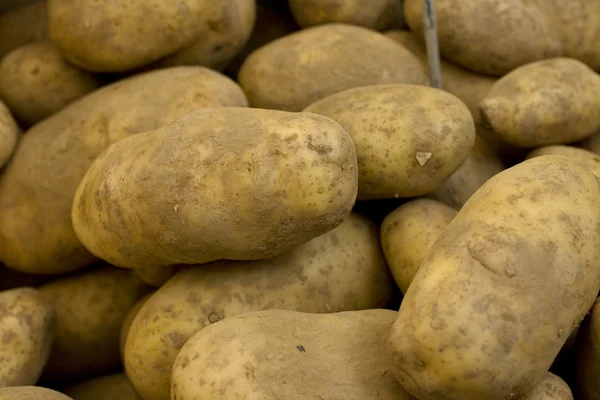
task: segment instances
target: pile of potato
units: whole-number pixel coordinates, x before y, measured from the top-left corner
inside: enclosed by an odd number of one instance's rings
[[[421,0],[134,0],[119,2],[87,0],[6,1],[0,10],[0,400],[300,400],[600,400],[600,0],[435,0],[443,87],[430,87]]]

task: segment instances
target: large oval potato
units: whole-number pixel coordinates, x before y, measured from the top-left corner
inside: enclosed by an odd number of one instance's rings
[[[573,400],[573,395],[567,383],[557,376],[549,372],[543,378],[535,384],[517,399],[522,400]]]
[[[133,388],[127,377],[124,373],[117,373],[94,378],[73,384],[61,389],[62,392],[75,400],[141,400]]]
[[[36,0],[14,9],[0,13],[0,59],[14,49],[31,42],[44,40],[48,38],[47,4],[46,0]]]
[[[386,216],[381,225],[381,240],[383,251],[394,278],[402,293],[406,293],[419,268],[426,256],[428,251],[439,236],[456,215],[457,211],[442,203],[429,199],[415,199],[402,205]]]
[[[316,313],[324,313],[386,307],[392,296],[393,281],[381,251],[376,225],[363,217],[352,214],[335,229],[275,258],[256,261],[220,261],[181,270],[155,293],[142,307],[135,318],[128,335],[125,353],[125,369],[137,392],[146,400],[169,400],[170,375],[176,355],[190,337],[205,327],[224,319],[246,312],[274,309],[282,309]]]
[[[56,337],[54,341],[51,354],[42,375],[43,382],[62,382],[79,379],[84,379],[108,372],[117,367],[120,361],[119,348],[119,337],[121,325],[127,314],[139,299],[150,290],[131,271],[108,266],[103,266],[64,277],[40,286],[39,290],[47,301],[56,311]]]
[[[74,400],[59,392],[46,388],[34,386],[15,386],[17,387],[0,388],[0,400]]]
[[[171,399],[283,399],[290,400],[313,399],[374,400],[407,400],[411,398],[388,370],[389,366],[386,356],[386,339],[397,313],[389,310],[374,309],[330,314],[316,314],[277,310],[246,313],[207,327],[191,337],[178,354],[173,369],[171,383]]]
[[[9,160],[13,154],[20,136],[20,129],[6,105],[0,100],[0,168],[2,168]]]
[[[577,338],[576,349],[576,374],[575,392],[577,400],[598,400],[600,393],[600,380],[597,379],[600,374],[600,298],[598,298],[591,310],[579,329]]]
[[[72,202],[77,188],[86,172],[98,155],[112,143],[131,135],[159,128],[198,108],[225,106],[244,106],[248,103],[240,87],[224,75],[203,67],[174,67],[135,76],[104,87],[84,97],[36,125],[25,133],[11,162],[0,178],[0,259],[8,266],[24,272],[50,274],[72,271],[90,264],[96,260],[77,239],[72,226],[71,217]]]
[[[19,120],[28,125],[32,125],[62,109],[67,105],[96,89],[100,85],[93,74],[82,70],[72,65],[61,55],[56,47],[51,42],[34,42],[15,49],[4,57],[0,63],[0,97],[8,106]]]
[[[463,0],[458,3],[454,0],[435,0],[435,9],[440,53],[447,59],[457,64],[484,75],[501,76],[522,65],[535,61],[560,56],[562,51],[562,45],[560,32],[555,25],[554,19],[533,2],[525,2],[521,0]],[[404,15],[407,23],[415,35],[423,36],[423,0],[404,0]]]
[[[252,106],[260,108],[276,109],[290,111],[300,111],[316,101],[335,93],[351,88],[368,85],[401,83],[426,85],[428,80],[420,63],[411,53],[395,42],[376,32],[361,27],[342,24],[328,24],[302,30],[280,38],[258,49],[247,57],[239,72],[238,81],[246,92]]]
[[[559,145],[554,146],[546,146],[535,149],[528,154],[526,158],[529,159],[545,155],[563,155],[581,163],[598,177],[600,177],[600,156],[597,155],[587,150],[571,146]]]
[[[408,85],[375,85],[355,88],[331,95],[310,105],[303,111],[324,115],[336,121],[349,133],[355,145],[359,171],[358,200],[421,196],[433,190],[457,170],[467,157],[475,139],[475,127],[469,110],[458,98],[444,91],[426,86]]]
[[[72,220],[77,237],[93,254],[114,265],[131,268],[205,263],[219,259],[250,260],[273,257],[336,227],[349,214],[356,199],[357,185],[356,156],[352,140],[340,125],[328,118],[314,114],[232,107],[220,107],[190,113],[172,124],[155,131],[132,136],[111,146],[93,163],[77,190],[73,204]]]
[[[484,125],[489,127],[506,142],[518,147],[529,148],[557,144],[564,144],[580,140],[597,132],[600,128],[600,76],[580,61],[568,58],[555,58],[532,63],[519,67],[497,81],[490,92],[480,104],[480,111]]]
[[[404,298],[390,335],[389,350],[395,376],[412,395],[421,400],[453,400],[476,399],[501,400],[517,397],[544,376],[574,328],[579,324],[593,304],[600,288],[597,261],[600,257],[600,184],[595,175],[577,162],[563,156],[543,156],[526,161],[496,175],[473,195],[432,246]]]
[[[48,359],[55,334],[55,312],[36,289],[30,288],[18,288],[0,292],[0,388],[4,387],[34,385],[37,381]]]

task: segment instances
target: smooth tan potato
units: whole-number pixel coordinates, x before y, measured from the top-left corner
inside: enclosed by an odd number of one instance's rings
[[[568,385],[559,377],[549,372],[540,381],[535,384],[521,396],[517,399],[522,400],[573,400],[573,395]]]
[[[600,399],[600,381],[597,376],[600,376],[600,298],[599,298],[582,324],[578,332],[576,348],[577,348],[575,393],[577,400],[596,400]]]
[[[363,200],[420,196],[432,191],[457,170],[467,157],[475,139],[475,127],[469,110],[458,98],[444,91],[426,86],[408,85],[374,85],[350,89],[327,97],[310,105],[303,111],[324,115],[336,121],[349,133],[355,145],[359,172],[358,199]]]
[[[392,297],[393,281],[381,250],[376,226],[364,217],[351,214],[339,227],[277,257],[258,261],[222,261],[181,270],[146,302],[134,319],[127,341],[125,353],[125,369],[137,392],[146,400],[169,400],[170,375],[177,353],[193,334],[216,322],[246,312],[274,309],[285,309],[303,312],[324,313],[386,307]]]
[[[35,385],[49,356],[55,333],[55,314],[53,309],[44,299],[36,289],[30,288],[19,288],[0,292],[0,387]]]
[[[46,0],[39,0],[24,5],[6,12],[0,13],[0,59],[14,49],[31,42],[48,39],[47,5]]]
[[[152,295],[153,295],[154,291],[148,293],[139,299],[131,309],[127,313],[121,325],[120,333],[119,338],[119,350],[121,358],[121,361],[124,361],[124,356],[127,338],[130,329],[134,319],[137,314],[141,308]]]
[[[4,57],[0,63],[0,98],[5,102],[18,118],[26,124],[31,125],[49,116],[62,109],[67,105],[96,89],[99,85],[93,74],[82,70],[72,65],[61,55],[56,47],[51,42],[34,42],[15,49]]]
[[[207,327],[191,337],[178,354],[173,369],[171,383],[171,398],[192,400],[207,399],[283,399],[290,400],[313,399],[374,400],[410,400],[409,396],[390,372],[386,356],[386,339],[397,313],[389,310],[375,309],[329,314],[314,314],[291,311],[274,310],[246,313]]]
[[[127,377],[124,373],[118,373],[116,374],[106,375],[71,385],[61,390],[62,392],[75,400],[141,400],[133,388]]]
[[[389,350],[394,373],[406,390],[420,400],[453,400],[476,399],[505,400],[519,395],[544,376],[569,336],[592,306],[600,288],[597,260],[600,256],[600,185],[596,176],[577,162],[563,156],[551,155],[528,160],[493,177],[473,195],[432,246],[404,298],[390,335]]]
[[[383,251],[394,278],[402,293],[406,293],[419,268],[432,245],[443,231],[456,215],[457,211],[446,205],[431,199],[415,199],[400,206],[384,219],[381,226],[381,240]]]
[[[486,141],[480,137],[476,135],[474,144],[466,159],[456,172],[443,182],[427,196],[438,201],[448,205],[456,209],[460,209],[473,194],[486,182],[492,177],[505,169],[502,163]]]
[[[530,152],[527,156],[528,159],[545,155],[563,155],[581,163],[598,177],[600,177],[600,157],[589,151],[571,146],[558,145],[554,146],[546,146],[538,148]]]
[[[521,0],[464,0],[458,3],[453,0],[436,0],[435,9],[440,53],[448,60],[476,72],[486,75],[501,76],[522,65],[539,60],[560,56],[562,51],[561,35],[552,18],[533,2],[525,2]],[[404,18],[415,35],[423,36],[423,0],[404,0]]]
[[[238,81],[246,92],[252,106],[259,108],[276,109],[290,111],[300,111],[316,101],[335,93],[351,88],[368,85],[401,83],[426,85],[428,80],[422,67],[414,56],[400,45],[378,33],[361,27],[342,24],[328,24],[302,30],[280,38],[258,49],[247,57],[239,72]]]
[[[16,386],[18,387],[0,388],[0,400],[74,400],[61,393],[45,388],[33,386]]]
[[[580,140],[600,130],[600,76],[584,64],[574,59],[564,58],[556,58],[531,63],[518,68],[497,81],[488,95],[480,104],[480,111],[485,125],[489,127],[506,142],[518,147],[529,148],[557,144],[564,144]]]
[[[142,267],[134,268],[134,271],[138,278],[148,285],[155,287],[159,287],[163,285],[167,281],[177,272],[178,266],[172,265],[167,266],[153,267]]]
[[[330,23],[343,23],[362,26],[374,30],[382,30],[387,28],[394,23],[400,11],[401,3],[395,0],[372,0],[367,3],[363,0],[289,0],[290,9],[295,19],[300,26],[304,27],[308,27]]]
[[[351,138],[338,123],[320,115],[234,107],[204,109],[187,115],[172,124],[155,131],[132,136],[113,145],[93,163],[77,190],[73,204],[72,221],[77,236],[90,252],[113,265],[130,268],[204,263],[220,259],[249,260],[273,257],[334,228],[349,214],[356,199],[357,187],[356,155]]]
[[[20,137],[20,129],[6,105],[0,100],[0,168],[4,167],[14,153],[14,150]]]
[[[241,89],[233,81],[221,74],[203,67],[174,67],[135,76],[104,87],[86,96],[38,124],[26,132],[11,162],[0,178],[0,259],[6,265],[23,272],[42,274],[52,274],[76,270],[92,263],[96,260],[77,239],[71,223],[71,208],[77,187],[97,156],[112,143],[131,135],[159,128],[196,109],[228,105],[245,106],[247,101]]]
[[[56,310],[56,336],[50,357],[42,375],[43,382],[62,382],[88,378],[110,371],[118,366],[120,361],[119,350],[120,328],[127,314],[139,299],[149,291],[148,287],[144,284],[130,271],[108,266],[103,266],[70,275],[40,286],[39,290],[47,301]]]

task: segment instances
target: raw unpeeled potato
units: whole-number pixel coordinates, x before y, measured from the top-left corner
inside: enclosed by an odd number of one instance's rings
[[[15,386],[17,387],[0,388],[0,400],[79,400],[77,399],[73,399],[59,392],[46,388],[34,386]]]
[[[20,130],[10,111],[0,99],[0,168],[4,167],[12,156],[20,136]]]
[[[600,178],[600,156],[597,155],[587,150],[571,146],[561,145],[554,146],[546,146],[538,148],[532,151],[527,155],[527,159],[545,155],[563,155],[581,163],[593,173]]]
[[[545,376],[526,392],[517,399],[522,400],[573,400],[573,395],[567,383],[557,376],[549,372]]]

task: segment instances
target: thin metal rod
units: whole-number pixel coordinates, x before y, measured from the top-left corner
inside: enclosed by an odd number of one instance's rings
[[[442,86],[440,61],[439,48],[436,25],[436,19],[434,7],[434,0],[423,0],[423,13],[424,31],[426,44],[430,81],[431,86],[435,88],[441,89]]]

